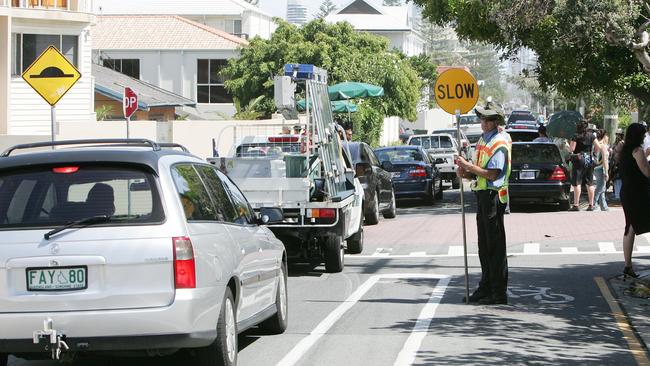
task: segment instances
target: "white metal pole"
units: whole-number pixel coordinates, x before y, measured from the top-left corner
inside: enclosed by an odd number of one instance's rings
[[[130,137],[130,117],[127,117],[126,120],[126,138],[129,139]]]
[[[469,304],[469,289],[468,266],[467,246],[466,229],[465,211],[464,194],[464,190],[463,179],[459,177],[460,195],[461,208],[462,226],[463,239],[464,259],[465,281],[465,299],[467,304]],[[455,113],[457,125],[457,140],[458,156],[461,156],[461,152],[462,148],[461,143],[460,115],[460,110],[455,110]]]
[[[55,141],[56,129],[56,114],[55,105],[52,105],[51,108],[51,142],[53,142]],[[54,146],[52,146],[52,149],[54,149]]]

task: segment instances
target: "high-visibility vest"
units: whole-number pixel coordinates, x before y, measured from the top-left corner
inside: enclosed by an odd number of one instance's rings
[[[490,182],[485,178],[478,176],[472,186],[472,190],[477,191],[490,189],[498,191],[500,201],[505,205],[508,201],[508,181],[511,170],[511,156],[512,140],[507,132],[499,131],[490,141],[486,143],[481,136],[476,146],[477,154],[477,165],[481,168],[486,169],[491,158],[499,151],[503,151],[506,157],[506,171],[503,184],[500,186],[496,186]]]

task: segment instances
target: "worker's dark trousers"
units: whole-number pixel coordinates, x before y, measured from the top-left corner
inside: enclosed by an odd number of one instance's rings
[[[508,274],[506,250],[506,237],[504,225],[504,214],[506,205],[500,202],[497,191],[491,190],[476,191],[478,204],[477,219],[479,258],[481,263],[482,273],[478,291],[485,294],[490,293],[493,298],[502,299],[506,299],[507,281]]]

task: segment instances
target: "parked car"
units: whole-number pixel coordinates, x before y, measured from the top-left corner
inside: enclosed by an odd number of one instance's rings
[[[467,135],[470,144],[474,145],[477,143],[483,132],[481,126],[480,120],[476,114],[464,114],[460,116],[460,127],[463,132]],[[450,125],[451,129],[457,127],[455,122]]]
[[[356,176],[360,181],[364,190],[363,210],[365,219],[365,224],[370,225],[376,225],[379,221],[380,211],[385,218],[395,218],[396,214],[396,205],[394,188],[390,173],[385,170],[369,145],[363,142],[350,142],[346,144],[349,149],[353,165],[355,168]]]
[[[426,151],[420,146],[398,146],[375,149],[375,152],[382,165],[386,170],[391,172],[396,198],[424,198],[427,205],[433,204],[434,199],[441,199],[443,194],[442,180],[438,170]]]
[[[535,138],[539,137],[539,134],[537,128],[531,129],[533,128],[507,128],[505,131],[509,134],[513,142],[532,142]]]
[[[513,142],[512,148],[512,164],[509,182],[509,196],[512,204],[522,203],[529,204],[555,203],[559,205],[560,210],[568,210],[570,193],[569,171],[562,159],[558,147],[552,143]]]
[[[452,188],[456,189],[460,187],[460,180],[456,175],[456,166],[454,162],[454,157],[458,151],[456,140],[449,134],[431,134],[429,135],[414,135],[408,140],[408,145],[417,146],[422,146],[434,163],[439,171],[443,180],[451,182]]]
[[[257,324],[273,333],[283,333],[287,326],[287,267],[284,246],[264,225],[281,217],[280,209],[266,209],[256,216],[238,187],[227,177],[205,161],[185,151],[171,150],[150,140],[78,140],[19,145],[7,150],[0,158],[0,228],[3,237],[0,255],[0,278],[4,279],[0,294],[0,363],[6,364],[7,355],[50,358],[63,353],[93,352],[144,355],[168,355],[182,349],[193,349],[191,364],[237,364],[237,334]],[[30,148],[75,145],[75,147],[17,154],[11,152]]]

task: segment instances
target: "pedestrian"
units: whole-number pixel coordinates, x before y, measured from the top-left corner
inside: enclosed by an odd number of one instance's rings
[[[476,193],[478,207],[476,216],[477,224],[479,257],[481,265],[482,275],[477,289],[464,301],[486,305],[495,304],[507,304],[507,281],[508,275],[506,251],[506,236],[504,224],[504,213],[508,199],[507,183],[510,173],[511,151],[511,140],[506,132],[499,130],[498,126],[505,123],[505,115],[501,106],[490,100],[485,106],[475,108],[475,113],[479,117],[483,133],[476,146],[477,156],[475,164],[460,156],[456,158],[457,172],[457,177],[476,180],[472,183],[472,190]]]
[[[554,142],[547,136],[547,132],[546,126],[543,126],[543,125],[539,127],[538,130],[539,137],[536,138],[532,141],[535,142]]]
[[[599,149],[595,156],[595,160],[594,177],[596,181],[595,196],[595,205],[600,207],[600,211],[607,211],[609,210],[606,199],[606,190],[609,173],[609,156],[608,135],[604,129],[597,129],[597,139],[600,145]]]
[[[624,134],[622,128],[618,128],[616,132],[616,138],[614,146],[612,150],[612,157],[610,160],[612,163],[610,169],[610,177],[613,181],[613,186],[615,198],[618,201],[620,201],[620,195],[622,184],[620,173],[619,164],[620,158],[620,154],[624,145]]]
[[[650,197],[649,190],[650,164],[647,160],[642,147],[645,131],[644,126],[638,123],[633,123],[627,129],[624,142],[619,161],[622,181],[621,198],[625,219],[625,228],[623,240],[623,246],[625,265],[623,272],[624,278],[629,277],[636,278],[639,276],[634,272],[631,259],[635,236],[650,232]]]
[[[572,154],[571,156],[572,166],[571,183],[573,190],[574,201],[572,206],[568,211],[580,211],[579,204],[582,185],[586,185],[587,189],[589,205],[587,211],[594,211],[594,205],[595,187],[593,183],[594,153],[598,151],[599,144],[592,132],[588,130],[588,124],[586,120],[582,120],[577,125],[577,129],[576,134],[572,137],[569,150]]]

